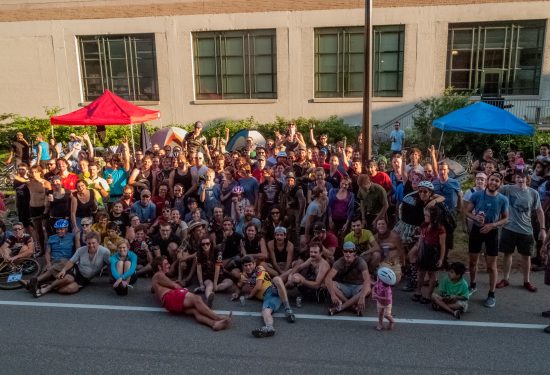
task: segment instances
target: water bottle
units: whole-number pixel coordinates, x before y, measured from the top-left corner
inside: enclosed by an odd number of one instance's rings
[[[243,306],[245,306],[246,302],[246,300],[244,296],[240,296],[239,301],[240,301],[240,305]]]
[[[297,308],[301,308],[302,306],[302,297],[300,296],[299,295],[296,299],[295,304]]]

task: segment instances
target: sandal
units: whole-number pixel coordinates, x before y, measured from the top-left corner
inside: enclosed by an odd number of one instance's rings
[[[422,299],[420,298],[423,298],[421,294],[413,294],[412,299],[411,297],[412,301],[417,302],[418,302]]]
[[[438,311],[440,310],[440,306],[438,305],[434,302],[432,302],[431,306],[434,311]]]
[[[458,320],[462,319],[461,318],[461,310],[456,310],[454,311],[453,312],[453,316]]]
[[[427,304],[431,303],[431,299],[423,297],[421,297],[419,301],[422,304]]]
[[[39,297],[43,296],[43,294],[41,288],[40,289],[36,289],[33,293],[33,295],[35,298],[39,298]]]
[[[328,314],[329,316],[333,316],[337,314],[340,311],[335,307],[330,307],[328,310]]]

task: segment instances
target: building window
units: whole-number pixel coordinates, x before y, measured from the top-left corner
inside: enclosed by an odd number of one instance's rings
[[[349,27],[347,28],[324,28],[315,30],[315,97],[322,98],[347,97],[363,97],[364,45],[364,27]],[[399,97],[403,95],[404,36],[405,30],[404,25],[396,26],[375,26],[373,32],[373,95],[379,97]]]
[[[544,42],[545,26],[545,21],[526,21],[524,22],[505,22],[481,24],[459,24],[449,25],[447,70],[446,85],[459,90],[476,91],[483,96],[517,95],[539,95]]]
[[[127,100],[134,101],[159,101],[154,33],[146,35],[118,35],[82,36],[78,37],[80,52],[82,85],[85,101],[92,101],[101,95],[107,89]]]
[[[195,84],[196,99],[201,100],[226,99],[270,99],[277,98],[276,39],[276,31],[273,29],[260,30],[201,32],[193,33]]]

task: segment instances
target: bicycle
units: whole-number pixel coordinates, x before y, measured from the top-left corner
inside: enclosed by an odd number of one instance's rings
[[[20,258],[13,261],[2,259],[0,263],[0,289],[5,290],[11,290],[23,287],[20,281],[25,279],[27,281],[39,275],[41,271],[41,265],[33,258],[30,257],[26,258]]]
[[[6,164],[5,162],[0,161],[0,190],[3,191],[9,190],[13,189],[13,184],[11,176],[15,171],[15,163]]]

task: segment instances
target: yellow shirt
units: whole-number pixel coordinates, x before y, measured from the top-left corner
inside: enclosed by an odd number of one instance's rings
[[[252,274],[248,279],[249,286],[252,288],[256,285],[257,280],[263,280],[261,287],[255,295],[256,299],[262,300],[266,290],[272,286],[271,276],[265,270],[262,266],[258,266]]]
[[[350,241],[356,245],[359,245],[367,243],[367,244],[374,240],[373,234],[368,230],[366,229],[362,229],[360,238],[355,237],[355,235],[353,231],[344,237],[344,242]]]

